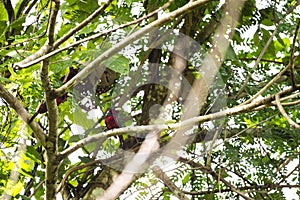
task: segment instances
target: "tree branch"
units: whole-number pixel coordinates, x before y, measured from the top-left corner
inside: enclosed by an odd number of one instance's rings
[[[288,65],[270,81],[258,92],[253,96],[241,104],[243,105],[247,104],[251,102],[259,96],[265,91],[280,78],[290,67],[290,65]]]
[[[289,172],[291,173],[289,173],[278,182],[278,184],[282,183],[282,182],[286,181],[287,178],[291,175],[299,168],[300,168],[300,163],[298,163],[298,165],[294,167],[294,169]]]
[[[54,40],[54,35],[55,29],[56,19],[60,6],[60,0],[50,0],[54,2],[54,6],[50,5],[50,15],[48,23],[48,28],[47,32],[48,36],[48,44],[52,46],[53,46]]]
[[[23,12],[25,9],[27,5],[30,1],[31,0],[22,0],[22,1],[18,9],[16,16],[17,19],[23,15],[24,13]]]
[[[270,189],[268,190],[279,188],[299,188],[300,186],[299,184],[295,185],[284,185],[270,184],[267,184],[263,185],[257,185],[251,186],[237,187],[238,190],[250,192],[252,191],[246,191],[249,190],[257,190],[261,191]],[[182,191],[186,194],[193,195],[202,195],[216,193],[222,193],[229,192],[232,190],[230,189],[214,189],[216,190],[200,191]]]
[[[47,140],[46,151],[47,158],[46,169],[46,199],[55,199],[56,195],[57,179],[57,174],[59,162],[57,159],[58,139],[58,109],[56,103],[55,96],[53,99],[53,93],[51,84],[50,79],[48,73],[49,69],[50,59],[49,58],[42,61],[41,68],[41,79],[42,85],[46,95],[46,104],[48,111],[48,116],[49,132]],[[60,0],[51,0],[54,2],[54,6],[50,5],[52,10],[49,18],[47,34],[48,34],[48,42],[47,46],[50,46],[45,53],[49,52],[53,49],[54,37],[56,18],[59,10],[60,4]]]
[[[130,35],[126,38],[114,46],[114,48],[111,48],[105,52],[93,61],[82,70],[74,77],[60,88],[55,91],[58,96],[63,94],[77,84],[96,69],[103,61],[112,56],[118,52],[123,48],[127,46],[127,45],[140,38],[147,33],[151,32],[151,31],[154,27],[158,27],[163,24],[178,16],[190,11],[195,8],[208,2],[213,1],[211,0],[200,0],[196,1],[192,1],[178,9],[172,12],[166,14],[160,18],[151,23]]]
[[[10,0],[3,0],[4,5],[7,12],[10,24],[15,20],[15,16],[14,11],[12,4]]]
[[[17,113],[21,118],[24,121],[28,124],[33,131],[35,137],[45,148],[46,144],[46,135],[41,128],[38,123],[34,121],[30,123],[29,122],[31,116],[25,109],[20,101],[7,90],[4,87],[0,82],[0,97],[2,97]]]
[[[28,14],[36,3],[37,3],[38,0],[34,0],[32,1],[31,2],[31,3],[25,11],[24,14]],[[29,2],[30,2],[30,1],[29,0]]]
[[[278,64],[284,64],[284,62],[283,61],[279,61],[267,59],[260,59],[261,62],[273,63]],[[239,58],[239,60],[246,61],[255,61],[259,59],[257,58],[250,58],[242,57],[244,58]]]
[[[259,55],[252,69],[254,73],[263,56],[267,50],[277,32],[277,27],[275,27],[275,29],[265,45]],[[246,79],[242,85],[240,89],[236,95],[236,97],[239,97],[242,92],[243,92],[251,78],[252,74],[249,74]]]
[[[298,98],[300,96],[300,92],[297,92],[297,93],[286,96],[287,97],[280,98],[280,101],[283,101],[288,100],[294,98]],[[283,103],[280,104],[283,106],[291,106],[299,104],[300,100],[296,100],[296,101],[287,102]],[[268,106],[269,105],[262,105],[258,107],[253,110],[254,111],[260,110]],[[276,106],[277,106],[277,105],[274,99],[271,103],[271,105]]]
[[[124,133],[131,133],[133,132],[138,134],[145,131],[160,130],[167,130],[169,129],[174,130],[188,126],[192,124],[198,123],[202,123],[208,121],[222,118],[228,116],[236,115],[241,113],[250,112],[255,108],[259,107],[262,105],[267,105],[271,103],[275,99],[275,95],[272,95],[250,103],[246,105],[241,105],[221,111],[202,116],[197,116],[177,123],[171,124],[158,124],[154,125],[138,126],[124,127],[106,131],[88,137],[78,142],[74,143],[74,145],[64,150],[58,154],[59,159],[63,159],[78,149],[90,143],[95,142],[101,139],[113,136],[120,135]],[[291,87],[278,93],[280,95],[286,94],[295,90]],[[300,86],[297,86],[299,90]]]
[[[52,88],[48,72],[49,70],[49,66],[50,62],[49,59],[46,59],[42,61],[41,68],[41,74],[40,74],[42,85],[46,95],[46,103],[48,111],[49,129],[49,140],[52,144],[48,147],[47,146],[47,151],[55,152],[57,148],[56,146],[57,144],[57,134],[58,124],[57,120],[58,116],[58,111],[55,99],[53,96]],[[45,53],[46,53],[50,52],[53,48],[54,38],[55,24],[57,15],[59,10],[60,2],[59,0],[53,0],[54,4],[53,9],[49,18],[48,31],[47,29],[48,37],[48,43],[46,46],[50,47],[48,48],[47,48]]]
[[[198,169],[207,174],[209,174],[217,181],[221,180],[226,186],[230,188],[230,191],[237,193],[239,195],[244,198],[248,200],[253,200],[253,199],[247,196],[237,188],[230,183],[222,177],[221,177],[214,171],[209,167],[206,167],[202,165],[191,160],[186,159],[186,158],[181,157],[180,156],[179,161],[190,165],[193,167]]]
[[[74,28],[72,29],[62,37],[55,42],[53,46],[55,50],[55,48],[56,48],[64,42],[69,38],[72,36],[78,31],[84,27],[93,20],[107,8],[112,1],[113,0],[107,0],[103,5],[96,10],[87,18]]]
[[[164,172],[159,166],[154,166],[152,169],[154,173],[170,190],[178,199],[183,200],[188,200],[189,198],[185,196],[185,195],[173,182]]]
[[[46,54],[45,55],[45,50],[41,50],[41,49],[27,58],[15,64],[14,70],[19,70],[23,68],[27,68],[42,61],[47,58],[49,58],[54,55],[70,48],[78,45],[91,40],[96,39],[103,36],[120,29],[139,23],[144,20],[154,15],[160,11],[165,9],[166,8],[171,4],[171,0],[163,6],[153,12],[150,13],[138,19],[121,25],[114,28],[112,28],[106,31],[101,32],[86,38],[77,41],[71,44],[56,50],[50,52]]]
[[[41,180],[39,184],[35,187],[33,193],[28,197],[31,198],[36,194],[36,193],[43,185],[45,182],[45,180]]]
[[[279,94],[276,94],[275,97],[275,101],[280,112],[288,122],[289,124],[293,126],[297,129],[300,130],[300,125],[299,125],[292,120],[285,111],[282,105],[281,106],[280,98]]]
[[[290,54],[290,71],[291,75],[292,85],[294,87],[296,86],[296,82],[294,68],[294,60],[295,54],[294,56],[296,44],[299,32],[300,25],[300,21],[298,18],[298,21],[294,36]]]

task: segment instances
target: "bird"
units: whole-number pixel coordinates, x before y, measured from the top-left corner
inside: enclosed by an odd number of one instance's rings
[[[111,129],[119,128],[118,117],[118,112],[114,109],[110,108],[112,109],[109,109],[107,114],[105,118],[105,124],[108,130],[113,130]],[[124,140],[122,135],[118,135],[118,136],[120,143],[120,147],[123,148],[124,146]]]
[[[30,118],[29,123],[31,123],[38,114],[46,113],[48,111],[47,106],[45,101],[42,103],[41,103],[34,115]],[[57,106],[58,106],[67,100],[68,96],[68,95],[66,92],[65,94],[61,96],[56,98],[56,100]]]
[[[109,110],[105,118],[105,124],[108,130],[115,129],[115,128],[119,128],[117,116],[118,114],[116,110],[114,109],[109,109]]]
[[[63,83],[65,83],[73,78],[79,71],[77,68],[70,67],[69,71],[65,76],[61,77],[62,84]],[[41,103],[34,115],[30,118],[29,123],[31,123],[38,114],[46,113],[48,111],[45,100],[43,103]],[[66,101],[68,97],[68,93],[66,93],[61,96],[56,98],[56,101],[58,107],[61,103],[62,103]]]

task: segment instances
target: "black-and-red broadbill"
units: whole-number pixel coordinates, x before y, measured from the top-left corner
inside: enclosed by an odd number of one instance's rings
[[[105,118],[105,124],[108,130],[115,129],[115,128],[119,128],[118,116],[118,112],[114,109],[109,109],[109,110]],[[122,135],[118,135],[118,136],[120,143],[120,147],[123,148],[124,146],[124,140]]]

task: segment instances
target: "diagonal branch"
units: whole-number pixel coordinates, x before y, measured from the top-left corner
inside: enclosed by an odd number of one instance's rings
[[[282,105],[281,104],[280,100],[280,96],[281,95],[277,94],[275,96],[275,101],[279,110],[284,117],[288,122],[291,125],[295,127],[295,128],[300,130],[300,125],[299,125],[291,119],[285,111]]]
[[[253,70],[254,73],[263,56],[267,50],[273,40],[273,39],[277,32],[277,31],[276,27],[275,29],[265,45],[264,46],[257,59],[256,60],[252,70]],[[246,79],[242,85],[240,89],[236,95],[236,97],[239,97],[242,92],[243,92],[251,78],[252,74],[249,74]]]
[[[286,181],[289,176],[293,174],[296,170],[300,168],[300,163],[298,163],[298,165],[294,167],[294,169],[289,172],[291,173],[289,173],[281,179],[278,183],[278,185],[283,182]]]
[[[50,15],[48,23],[48,27],[47,31],[48,37],[48,41],[49,45],[51,45],[52,46],[54,42],[54,35],[55,29],[56,19],[60,6],[60,0],[50,0],[54,2],[54,6],[50,5]]]
[[[154,27],[158,27],[163,24],[173,19],[178,16],[190,11],[195,8],[208,2],[213,1],[211,0],[200,0],[196,1],[192,1],[178,9],[169,13],[167,13],[160,18],[151,23],[135,32],[131,35],[130,35],[120,42],[113,47],[115,48],[111,48],[105,52],[88,65],[82,70],[74,77],[60,88],[55,91],[58,96],[64,94],[65,92],[73,87],[95,70],[103,61],[117,53],[123,48],[127,46],[127,45],[140,38],[151,31]]]
[[[34,134],[36,139],[45,147],[46,145],[46,135],[41,128],[38,123],[34,121],[30,123],[29,122],[31,116],[25,109],[20,101],[14,96],[0,83],[0,97],[4,99],[17,113],[21,118],[24,121],[28,124],[33,131]]]
[[[292,86],[294,87],[296,86],[296,82],[294,68],[294,56],[296,44],[299,32],[300,25],[300,21],[298,18],[298,21],[294,36],[293,41],[292,48],[291,46],[290,61],[290,70],[292,82]]]
[[[100,139],[118,135],[125,133],[141,133],[144,131],[163,130],[167,130],[171,129],[173,130],[185,127],[195,123],[202,123],[204,122],[222,118],[228,116],[236,115],[239,114],[252,111],[255,108],[270,104],[275,98],[275,95],[271,95],[254,102],[252,102],[246,105],[241,105],[221,111],[202,116],[198,116],[191,118],[185,120],[177,123],[171,124],[160,124],[152,125],[138,126],[124,127],[110,130],[103,132],[98,133],[94,135],[90,136],[75,143],[70,147],[62,151],[58,155],[59,159],[63,159],[78,149],[90,143],[99,141]],[[280,95],[286,94],[295,90],[291,87],[278,93]],[[97,131],[96,129],[92,131]],[[300,86],[297,87],[300,88]]]
[[[64,175],[63,179],[60,182],[60,183],[57,188],[57,192],[59,192],[63,189],[66,184],[68,178],[73,172],[92,166],[97,166],[99,164],[105,163],[112,162],[112,160],[115,160],[120,158],[121,156],[119,155],[115,155],[117,156],[112,156],[111,158],[96,160],[94,160],[84,164],[72,167],[73,168],[68,169]]]
[[[25,14],[29,14],[31,10],[37,2],[39,0],[35,0],[31,1],[31,3],[27,8],[24,13]],[[29,2],[30,2],[30,1],[29,0]]]
[[[10,0],[5,0],[3,1],[2,1],[4,5],[7,12],[10,24],[13,23],[15,19],[15,15],[14,10],[12,4]]]
[[[54,49],[64,42],[74,34],[78,31],[84,27],[93,20],[107,8],[112,1],[113,0],[107,0],[103,5],[96,10],[87,18],[79,24],[79,25],[72,29],[62,37],[55,42],[53,46],[54,48]]]
[[[152,169],[154,173],[159,179],[163,181],[163,182],[177,198],[181,200],[187,200],[189,199],[173,182],[164,172],[159,166],[154,166]]]
[[[179,161],[190,165],[193,167],[198,169],[207,174],[209,174],[217,181],[222,181],[226,186],[230,188],[230,192],[231,191],[236,193],[247,200],[253,200],[253,199],[247,196],[236,187],[234,186],[222,177],[217,173],[210,168],[211,167],[206,167],[202,165],[191,160],[186,159],[186,158],[181,157],[180,156]]]
[[[16,16],[17,19],[23,15],[24,13],[23,12],[25,9],[27,5],[30,1],[31,0],[24,0],[22,1],[21,2],[21,3],[18,9]]]
[[[300,92],[298,92],[284,97],[279,99],[281,100],[279,101],[291,100],[289,99],[297,98],[298,100],[287,102],[281,103],[282,106],[289,106],[298,105],[300,101],[299,99],[300,95]],[[254,111],[260,110],[268,106],[269,105],[262,105],[258,107],[253,110]],[[271,105],[276,106],[278,105],[276,103],[274,99],[271,103]]]
[[[245,105],[251,102],[259,96],[265,91],[280,78],[290,67],[290,65],[288,65],[281,71],[270,81],[258,92],[256,94],[246,101],[241,104],[244,105]]]
[[[292,185],[288,184],[284,185],[270,184],[267,184],[263,185],[256,185],[250,186],[238,187],[236,188],[243,191],[248,190],[247,192],[252,192],[249,190],[257,190],[261,192],[262,192],[265,190],[269,190],[279,188],[299,188],[300,186],[299,184]],[[186,194],[193,195],[202,195],[216,193],[223,193],[232,191],[229,189],[214,189],[216,190],[198,191],[182,191]]]
[[[86,38],[77,41],[71,44],[61,48],[45,54],[45,50],[41,50],[47,47],[44,47],[38,51],[22,61],[15,64],[14,70],[19,70],[23,68],[27,68],[44,60],[45,59],[57,54],[70,48],[89,41],[109,34],[110,33],[123,28],[139,23],[144,20],[151,17],[161,11],[170,6],[170,5],[172,1],[171,0],[163,6],[152,12],[140,18],[118,26],[102,32],[98,33]]]

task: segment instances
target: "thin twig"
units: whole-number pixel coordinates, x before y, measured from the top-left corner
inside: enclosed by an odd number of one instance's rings
[[[295,128],[300,130],[300,125],[299,125],[291,119],[285,111],[282,105],[281,104],[280,99],[280,95],[278,94],[275,95],[275,100],[278,108],[281,113],[288,122],[291,125],[295,127]]]
[[[281,98],[280,97],[280,101],[283,101],[288,100],[294,98],[298,98],[300,96],[300,92],[294,94],[292,94],[288,96]],[[281,103],[283,107],[284,106],[291,106],[296,105],[300,103],[300,100],[296,100],[296,101]],[[253,111],[257,111],[262,109],[270,105],[263,105],[261,106],[260,106],[254,109]],[[273,102],[272,100],[271,105],[276,106],[277,106],[276,102],[274,100]]]
[[[206,165],[210,167],[211,163],[211,153],[214,147],[214,145],[216,141],[219,137],[219,136],[221,133],[223,129],[225,122],[223,121],[221,125],[218,128],[215,134],[214,135],[209,147],[209,149],[207,151],[207,158]]]
[[[288,65],[270,81],[258,92],[256,94],[246,101],[241,104],[244,105],[245,105],[251,102],[259,96],[264,92],[279,79],[290,67],[290,65]]]
[[[30,123],[29,122],[29,118],[30,120],[31,116],[28,112],[23,106],[21,102],[13,95],[0,83],[0,97],[4,99],[18,114],[21,118],[21,119],[27,123],[33,131],[36,138],[44,147],[46,144],[46,135],[41,128],[38,123],[34,121]]]
[[[275,29],[265,45],[264,46],[257,59],[255,62],[255,63],[252,70],[253,70],[253,74],[254,73],[263,56],[267,50],[277,32],[277,28],[275,28]],[[236,97],[240,97],[239,96],[244,90],[251,78],[252,74],[249,74],[243,84],[240,89],[236,95]]]
[[[290,63],[289,62],[288,66],[287,66],[276,76],[265,86],[257,93],[252,97],[243,103],[244,104],[246,104],[252,101],[262,94],[265,91],[282,76],[285,71],[290,67]],[[286,19],[287,16],[291,14],[294,9],[298,6],[298,3],[292,7],[287,11],[284,17],[277,22],[278,21],[274,22],[277,24],[277,27],[279,23],[285,19]],[[296,57],[295,61],[297,59]],[[241,91],[240,89],[239,93]],[[299,57],[298,55],[297,57]]]
[[[168,176],[169,175],[165,174],[163,170],[158,166],[154,166],[152,169],[154,174],[161,180],[178,199],[183,200],[187,200],[189,199],[173,182]]]
[[[74,172],[85,168],[90,166],[95,165],[99,163],[103,162],[103,160],[96,160],[89,162],[82,165],[80,165],[70,168],[72,169],[67,170],[63,178],[57,188],[57,192],[60,192],[61,190],[64,186],[66,182],[68,177]]]
[[[30,198],[32,198],[39,189],[41,187],[42,187],[45,182],[45,180],[42,180],[36,187],[33,192],[29,197]]]
[[[15,70],[19,70],[23,68],[27,68],[42,61],[43,60],[63,51],[64,51],[70,48],[81,44],[88,41],[93,40],[106,35],[120,29],[139,23],[144,20],[150,17],[151,17],[160,11],[165,9],[171,4],[172,0],[171,0],[163,6],[156,10],[138,19],[121,25],[102,32],[96,34],[86,38],[77,41],[71,44],[61,48],[53,51],[44,55],[43,54],[41,49],[34,54],[27,58],[22,61],[15,64]]]
[[[214,171],[209,167],[205,167],[202,165],[191,160],[186,159],[186,158],[181,157],[180,156],[179,161],[190,165],[194,167],[199,167],[200,170],[205,173],[211,175],[214,179],[218,181],[219,180],[225,184],[225,185],[231,189],[229,190],[236,193],[247,200],[253,200],[253,199],[247,196],[236,187],[234,186],[226,180],[221,176],[220,176]]]
[[[289,172],[291,173],[289,173],[278,182],[278,184],[282,183],[284,181],[291,175],[300,167],[300,163],[298,163],[298,165],[294,167],[294,169]]]
[[[78,31],[84,27],[93,20],[107,8],[112,1],[113,0],[107,0],[103,5],[96,10],[87,18],[74,28],[72,29],[62,37],[55,42],[53,46],[55,50],[55,48],[56,48],[64,42],[69,38],[72,36]]]
[[[294,87],[296,86],[296,82],[294,70],[294,56],[296,45],[297,40],[299,32],[300,25],[300,21],[298,18],[298,21],[294,36],[293,41],[293,43],[291,47],[290,60],[290,70],[292,82],[292,86]]]
[[[279,64],[284,64],[284,62],[280,61],[265,59],[260,59],[261,62],[265,62]],[[257,58],[239,58],[239,60],[246,61],[256,61],[259,59]]]
[[[119,135],[126,133],[130,133],[134,132],[138,134],[144,131],[163,130],[170,130],[168,129],[174,130],[188,126],[192,124],[198,123],[202,123],[208,121],[222,118],[228,116],[234,115],[250,111],[262,105],[267,105],[275,99],[275,94],[270,96],[266,97],[259,100],[246,105],[241,105],[221,111],[202,116],[196,116],[180,122],[172,124],[160,124],[140,126],[136,126],[124,127],[106,131],[90,136],[80,141],[75,143],[70,147],[64,150],[58,154],[59,159],[63,159],[78,149],[92,142],[97,141],[103,138]],[[286,94],[295,90],[291,87],[278,93],[280,95]],[[300,88],[298,85],[297,88]]]
[[[263,185],[256,185],[250,186],[238,187],[236,188],[242,191],[247,191],[247,193],[252,192],[247,190],[256,190],[261,191],[270,189],[283,188],[299,188],[300,186],[300,184],[290,185],[289,184],[285,185],[270,184],[267,184]],[[202,195],[216,193],[223,193],[232,191],[229,189],[224,189],[218,190],[220,189],[214,189],[216,190],[198,191],[182,191],[186,194],[193,195]]]

